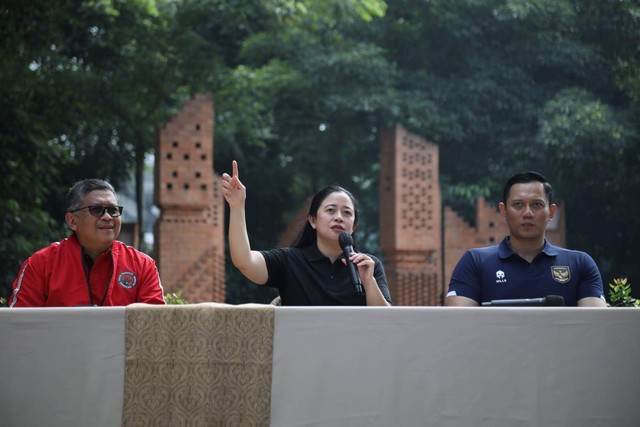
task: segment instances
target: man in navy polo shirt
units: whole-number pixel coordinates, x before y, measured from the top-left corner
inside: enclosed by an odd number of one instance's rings
[[[453,271],[445,303],[448,306],[477,306],[484,302],[496,300],[540,298],[550,295],[563,296],[565,306],[606,307],[601,275],[593,259],[587,253],[561,248],[550,244],[545,238],[546,227],[558,208],[553,202],[553,189],[543,175],[530,171],[516,174],[508,180],[503,192],[503,202],[499,203],[500,212],[507,222],[509,233],[498,245],[469,250],[462,257]]]

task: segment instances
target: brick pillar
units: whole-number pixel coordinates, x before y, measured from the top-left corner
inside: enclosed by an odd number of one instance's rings
[[[210,301],[225,302],[224,221],[224,201],[218,185],[219,178],[213,171],[213,101],[211,95],[197,95],[185,103],[183,108],[159,133],[156,148],[154,200],[162,212],[155,225],[155,256],[165,291],[170,292],[181,291],[184,298],[192,303]]]
[[[439,305],[442,292],[442,236],[441,227],[442,221],[438,163],[439,159],[438,146],[408,132],[401,125],[384,130],[381,135],[380,230],[380,241],[381,249],[384,254],[386,272],[394,305]]]

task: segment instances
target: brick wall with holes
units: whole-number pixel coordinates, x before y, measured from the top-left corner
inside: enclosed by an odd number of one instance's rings
[[[181,291],[183,299],[193,303],[209,301],[225,302],[224,223],[224,200],[217,184],[219,180],[213,169],[213,101],[211,95],[197,95],[185,103],[182,110],[159,132],[156,144],[154,203],[161,209],[161,214],[155,224],[155,238],[154,253],[166,293]]]
[[[400,126],[384,130],[381,135],[380,218],[380,243],[385,261],[385,268],[394,305],[438,305],[441,292],[442,238],[441,198],[439,181],[438,146],[408,132]]]

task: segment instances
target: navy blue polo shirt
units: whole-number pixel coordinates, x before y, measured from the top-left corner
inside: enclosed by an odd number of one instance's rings
[[[264,256],[268,271],[268,280],[264,285],[279,289],[282,305],[295,306],[334,306],[338,305],[353,306],[366,306],[366,295],[358,295],[352,285],[346,265],[339,258],[333,263],[319,251],[316,244],[304,248],[295,248],[291,247],[260,251]],[[374,276],[381,291],[386,300],[391,303],[390,294],[384,269],[380,260],[373,256],[369,255],[375,261]]]
[[[530,263],[515,253],[508,244],[509,235],[497,245],[469,250],[461,257],[452,274],[448,294],[471,298],[479,303],[502,299],[540,298],[550,295],[558,295],[563,297],[566,306],[577,306],[578,300],[587,297],[595,297],[604,298],[603,282],[599,271],[593,259],[584,252],[566,249],[555,246],[546,241],[540,254]]]

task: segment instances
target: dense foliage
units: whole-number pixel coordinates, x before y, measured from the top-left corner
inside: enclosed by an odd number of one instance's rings
[[[67,234],[61,224],[65,189],[77,179],[92,176],[108,179],[118,187],[134,175],[138,192],[138,209],[142,209],[142,176],[145,154],[152,153],[156,130],[194,93],[211,92],[215,99],[215,169],[228,172],[232,158],[239,160],[241,177],[248,188],[248,224],[254,248],[273,247],[283,226],[309,194],[328,183],[339,182],[359,195],[363,215],[357,238],[367,249],[377,254],[379,129],[398,123],[439,145],[441,181],[445,201],[472,221],[476,197],[483,196],[497,203],[504,180],[518,169],[537,169],[553,182],[568,214],[568,246],[590,252],[599,264],[605,284],[614,277],[638,278],[640,268],[633,258],[640,245],[640,220],[637,215],[640,178],[634,171],[640,160],[640,6],[637,1],[613,0],[306,0],[34,0],[27,2],[8,0],[0,5],[2,43],[0,53],[0,191],[0,269],[4,295],[21,262],[32,251]],[[269,300],[273,295],[253,287],[229,267],[229,302]]]

